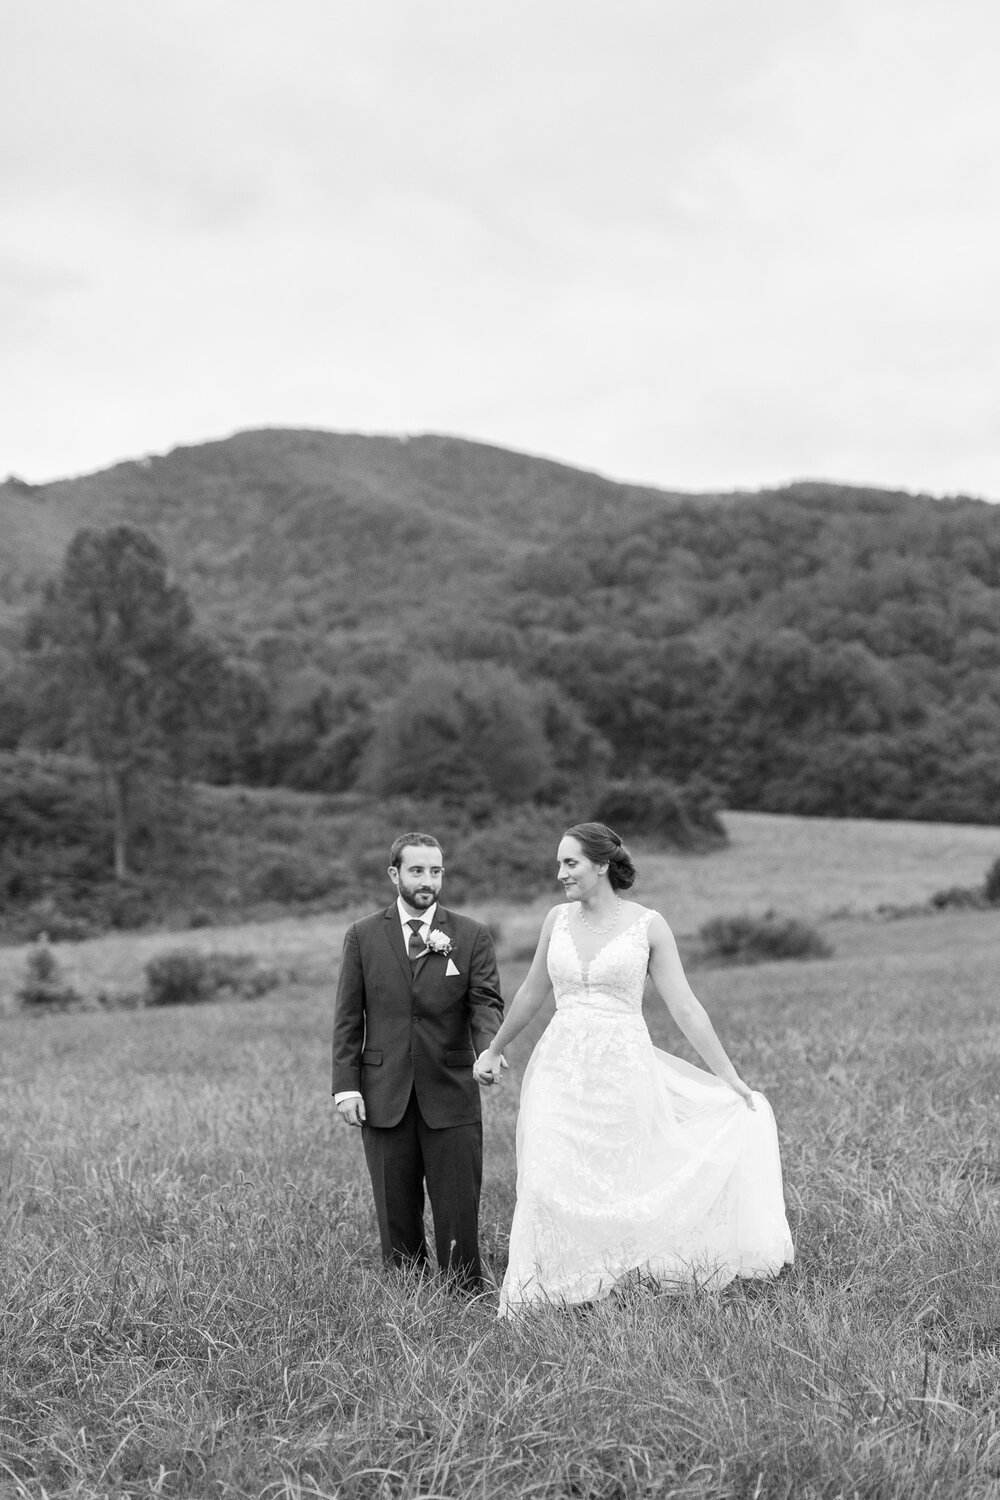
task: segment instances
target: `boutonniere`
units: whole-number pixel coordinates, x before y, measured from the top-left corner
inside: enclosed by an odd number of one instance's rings
[[[448,934],[438,929],[430,931],[426,940],[426,946],[430,952],[444,956],[450,955],[454,947],[454,941]]]

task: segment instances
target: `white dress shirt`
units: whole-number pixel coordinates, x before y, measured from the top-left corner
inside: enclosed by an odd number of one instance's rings
[[[421,920],[420,937],[425,948],[429,933],[432,928],[437,903],[435,902],[421,914],[413,913],[407,908],[400,896],[396,902],[405,948],[409,951],[409,940],[413,930],[408,924],[420,914]],[[362,1097],[359,1090],[337,1092],[334,1096],[335,1106],[345,1100]]]
[[[401,897],[396,902],[404,939],[404,945],[408,948],[412,929],[408,924],[420,915],[421,919],[420,935],[422,943],[426,947],[429,933],[432,928],[437,904],[433,903],[423,914],[412,913],[405,905]]]

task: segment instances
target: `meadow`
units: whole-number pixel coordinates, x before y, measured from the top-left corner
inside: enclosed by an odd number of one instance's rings
[[[257,1001],[24,1017],[8,1006],[23,950],[0,951],[8,1013],[0,1021],[0,1496],[18,1496],[365,1497],[676,1497],[680,1500],[890,1500],[1000,1496],[1000,1072],[997,979],[1000,912],[919,912],[935,888],[980,880],[1000,841],[995,830],[734,816],[729,850],[686,859],[645,850],[640,898],[667,909],[683,940],[710,914],[775,907],[819,921],[835,952],[827,961],[694,970],[692,979],[743,1074],[770,1097],[778,1120],[796,1264],[777,1281],[676,1298],[637,1285],[586,1313],[547,1310],[508,1325],[495,1321],[495,1296],[457,1302],[436,1286],[380,1271],[359,1138],[338,1122],[329,1095],[328,1050],[333,978],[344,914],[252,929],[123,936],[59,948],[80,984],[131,986],[146,955],[165,946],[248,947],[285,966],[285,985]],[[511,1077],[487,1098],[483,1244],[492,1275],[502,1276],[513,1197],[517,1084],[532,1038],[513,1048]],[[495,912],[506,992],[514,992],[547,893]],[[661,1005],[651,995],[646,1013],[656,1043],[689,1056]],[[913,913],[879,920],[878,906]]]

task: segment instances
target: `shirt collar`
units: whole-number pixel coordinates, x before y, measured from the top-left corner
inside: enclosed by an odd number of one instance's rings
[[[408,926],[409,922],[417,919],[412,917],[404,905],[401,897],[397,897],[397,909],[404,936],[408,938],[412,929]],[[425,938],[433,922],[437,908],[437,901],[425,911],[421,918],[421,933]]]

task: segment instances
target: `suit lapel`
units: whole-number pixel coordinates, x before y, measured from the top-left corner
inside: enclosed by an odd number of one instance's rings
[[[451,926],[451,913],[438,905],[433,926],[433,930],[442,930],[448,937],[455,938]]]
[[[386,930],[387,938],[408,984],[412,982],[413,972],[409,957],[404,942],[398,909],[395,904],[385,912]]]

